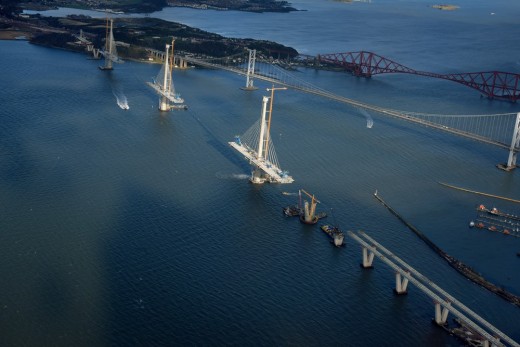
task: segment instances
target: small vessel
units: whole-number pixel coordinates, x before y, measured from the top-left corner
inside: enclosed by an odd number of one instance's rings
[[[301,212],[300,208],[298,206],[292,205],[293,206],[288,206],[284,208],[283,209],[284,214],[289,217],[299,216]]]
[[[326,233],[329,237],[331,237],[333,242],[336,247],[340,247],[343,245],[344,235],[342,231],[340,231],[338,227],[329,225],[324,225],[322,226],[321,227],[322,231]]]

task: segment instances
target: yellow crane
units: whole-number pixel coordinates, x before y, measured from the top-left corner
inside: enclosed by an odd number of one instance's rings
[[[309,224],[314,224],[318,221],[318,217],[315,216],[315,212],[317,204],[321,202],[316,198],[314,194],[311,195],[311,194],[300,188],[300,192],[302,192],[311,198],[310,209],[307,202],[306,201],[303,207],[303,216],[300,218],[304,223]]]

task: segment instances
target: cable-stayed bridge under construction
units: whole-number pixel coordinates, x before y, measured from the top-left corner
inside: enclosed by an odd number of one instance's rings
[[[511,113],[476,115],[445,115],[418,113],[384,108],[335,94],[301,79],[275,61],[267,59],[256,59],[256,50],[250,50],[246,53],[222,58],[198,58],[191,56],[176,56],[180,64],[190,63],[202,67],[225,70],[245,76],[246,80],[245,90],[254,90],[254,79],[265,81],[288,88],[323,97],[339,102],[345,103],[358,109],[371,111],[387,116],[428,127],[488,144],[508,150],[509,154],[506,164],[496,165],[502,169],[510,171],[516,167],[517,155],[520,149],[520,113]],[[520,95],[520,75],[508,73],[492,72],[488,76],[484,73],[452,75],[452,79],[445,77],[449,75],[424,74],[414,71],[418,74],[452,80],[478,90],[483,94],[492,97],[515,101]],[[373,54],[370,59],[360,54],[352,55],[352,59],[349,63],[349,70],[355,70],[357,61],[359,75],[367,77],[379,73],[401,72],[413,74],[413,70]],[[493,76],[496,84],[492,85],[489,81],[489,76]],[[319,58],[326,59],[332,60],[331,56],[325,55]],[[368,62],[371,58],[373,64]]]

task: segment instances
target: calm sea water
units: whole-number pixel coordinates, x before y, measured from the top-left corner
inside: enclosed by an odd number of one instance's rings
[[[360,269],[361,248],[348,238],[346,248],[335,249],[320,230],[283,217],[280,208],[295,202],[296,197],[281,194],[302,188],[319,196],[321,210],[334,209],[334,221],[346,230],[363,230],[514,339],[520,340],[520,310],[460,276],[373,198],[375,189],[406,218],[451,255],[467,263],[495,283],[519,295],[520,239],[467,228],[479,202],[516,213],[518,205],[449,190],[439,185],[439,181],[513,198],[520,197],[518,172],[504,173],[493,166],[508,159],[506,151],[371,114],[375,126],[367,129],[365,116],[351,107],[290,90],[277,93],[272,132],[280,163],[297,181],[291,185],[252,186],[246,180],[250,168],[227,144],[235,135],[243,133],[259,118],[263,89],[269,86],[257,81],[260,90],[248,94],[238,88],[246,83],[242,77],[227,72],[198,69],[175,72],[174,79],[190,110],[163,114],[157,111],[157,97],[144,83],[157,74],[160,66],[127,62],[109,73],[96,69],[100,62],[86,59],[85,55],[6,41],[0,43],[0,106],[0,240],[2,247],[0,254],[0,343],[4,346],[61,345],[390,345],[459,345],[457,341],[432,324],[433,306],[429,298],[411,285],[407,297],[393,297],[394,273],[377,259],[372,272]],[[345,3],[300,1],[295,6],[309,11],[286,14],[252,14],[171,8],[151,15],[229,35],[276,40],[310,54],[368,49],[416,69],[437,72],[455,72],[497,70],[517,72],[520,48],[516,41],[520,30],[514,21],[520,6],[506,2],[464,1],[457,12],[431,10],[426,2]],[[475,91],[447,82],[400,75],[379,76],[366,80],[332,72],[300,70],[299,77],[339,94],[389,108],[431,113],[484,114],[520,111],[518,105],[481,99]],[[119,109],[116,98],[127,98],[130,110]]]

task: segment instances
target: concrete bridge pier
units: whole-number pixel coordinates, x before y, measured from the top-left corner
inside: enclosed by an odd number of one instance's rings
[[[174,63],[176,67],[182,69],[186,69],[188,68],[187,61],[181,57],[174,57]]]
[[[96,48],[93,48],[92,50],[93,56],[95,59],[99,59],[100,55],[100,50]]]
[[[88,52],[92,52],[94,48],[93,44],[87,44],[87,50]]]
[[[441,326],[442,326],[446,325],[449,309],[446,307],[442,307],[440,303],[438,302],[434,302],[435,304],[435,323]]]
[[[161,97],[159,103],[159,110],[164,112],[169,111],[170,111],[170,106],[169,101],[166,97],[162,96]]]
[[[373,268],[373,265],[372,265],[374,257],[374,253],[369,251],[368,248],[364,247],[362,249],[362,265],[361,263],[362,268],[369,269]]]
[[[407,286],[409,282],[408,278],[405,277],[401,279],[401,274],[400,272],[396,272],[396,287],[394,290],[395,294],[399,295],[403,295],[407,294]]]

